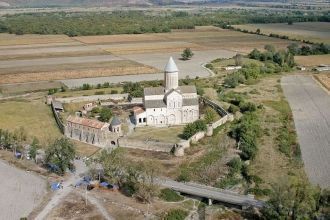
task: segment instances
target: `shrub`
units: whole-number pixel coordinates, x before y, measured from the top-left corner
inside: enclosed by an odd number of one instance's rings
[[[171,202],[175,202],[182,201],[184,198],[171,189],[165,188],[166,189],[162,189],[160,194],[160,198],[166,201]]]
[[[206,122],[203,120],[198,120],[192,123],[187,124],[184,128],[183,135],[182,133],[183,138],[187,140],[195,134],[200,131],[205,131],[207,128]]]
[[[90,90],[92,88],[90,84],[85,83],[84,85],[83,83],[82,90]]]
[[[241,102],[239,105],[240,110],[242,113],[247,112],[251,112],[256,111],[257,108],[255,104],[250,102]]]
[[[93,94],[98,95],[102,95],[106,92],[102,91],[97,91]]]
[[[240,110],[240,108],[238,106],[231,104],[228,109],[228,112],[235,114],[236,112]]]
[[[114,94],[118,94],[118,90],[111,90],[111,92],[109,93]]]
[[[233,159],[229,161],[227,165],[230,167],[231,167],[231,169],[233,173],[237,173],[241,172],[241,171],[243,164],[240,158],[233,158]]]
[[[100,115],[99,120],[103,122],[109,122],[109,121],[112,116],[112,112],[110,108],[104,107],[100,110]]]
[[[183,220],[188,216],[188,212],[184,210],[180,209],[173,209],[171,210],[165,215],[163,219],[166,220]]]

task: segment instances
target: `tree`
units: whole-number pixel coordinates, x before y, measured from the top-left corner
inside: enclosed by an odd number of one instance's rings
[[[187,60],[191,59],[194,54],[193,53],[191,49],[189,48],[185,48],[187,49],[184,49],[182,54],[181,55],[183,60]]]
[[[260,60],[261,54],[261,53],[258,49],[254,49],[248,56],[249,56],[249,58],[253,59]]]
[[[291,43],[290,46],[289,44],[287,48],[289,52],[290,53],[294,55],[295,55],[299,54],[300,50],[299,52],[300,48],[299,50],[299,45],[296,43]]]
[[[243,56],[240,54],[236,54],[234,57],[235,65],[237,66],[241,66],[243,63]]]
[[[104,107],[100,110],[99,120],[103,122],[109,122],[109,121],[112,116],[112,112],[110,108]]]
[[[272,185],[272,190],[270,198],[265,207],[261,210],[263,215],[263,219],[290,219],[294,220],[299,219],[314,219],[317,209],[317,205],[319,197],[319,190],[313,187],[307,183],[294,177],[289,178],[284,178],[280,180],[276,183]]]
[[[159,193],[159,186],[156,180],[156,178],[160,175],[161,165],[157,161],[153,160],[150,160],[146,161],[140,161],[137,165],[138,169],[137,170],[139,177],[137,182],[136,183],[136,189],[135,196],[140,200],[144,202],[148,203],[152,202],[153,198],[157,196]]]
[[[63,175],[68,168],[73,167],[73,161],[76,155],[75,148],[72,142],[67,138],[62,137],[57,139],[51,144],[48,147],[46,151],[46,156],[45,160],[47,164],[55,165],[58,169],[55,171],[58,173],[62,175]]]
[[[205,122],[208,124],[212,123],[215,120],[217,113],[213,108],[209,107],[207,107],[205,111]]]
[[[257,34],[260,34],[261,32],[262,31],[258,28],[256,31]]]
[[[40,148],[39,144],[39,140],[35,137],[34,136],[29,152],[30,159],[31,157],[34,161],[35,159],[37,154],[37,150]]]

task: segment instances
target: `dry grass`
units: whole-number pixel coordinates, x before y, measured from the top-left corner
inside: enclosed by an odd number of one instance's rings
[[[328,55],[321,55],[303,56],[295,56],[295,62],[300,65],[304,66],[311,67],[317,66],[321,64],[330,64],[330,54],[326,54]]]
[[[79,64],[79,66],[73,66],[69,64],[65,65],[58,65],[34,67],[3,69],[0,71],[2,72],[0,80],[0,84],[12,83],[33,82],[37,81],[58,80],[63,79],[84,78],[88,78],[108,76],[121,75],[148,74],[159,72],[158,70],[152,67],[140,64],[132,61],[121,60],[119,61],[112,61],[104,63],[93,63]],[[9,70],[12,73],[8,73]]]
[[[78,155],[82,156],[86,156],[88,157],[92,155],[98,151],[102,149],[93,145],[91,145],[78,141],[72,140],[76,147],[76,151]]]
[[[262,31],[260,32],[268,35],[271,33],[288,36],[293,39],[305,40],[309,40],[315,42],[321,43],[322,42],[326,43],[330,43],[330,28],[328,22],[301,22],[299,23],[294,23],[293,25],[289,25],[285,23],[265,24],[255,24],[239,25],[235,25],[235,27],[252,31],[256,31],[258,28]]]
[[[123,54],[146,53],[150,53],[169,52],[181,52],[186,48],[190,48],[193,50],[198,50],[205,49],[201,46],[193,43],[185,42],[161,42],[153,43],[155,42],[147,43],[142,43],[138,42],[140,43],[130,44],[124,44],[110,45],[112,46],[105,50],[112,53],[120,55]]]
[[[112,47],[115,49],[122,46],[122,43],[131,43],[124,45],[126,51],[134,51],[140,49],[153,52],[157,52],[173,50],[172,46],[176,46],[176,43],[181,42],[180,48],[189,46],[200,50],[215,49],[224,49],[237,51],[243,53],[247,53],[256,48],[262,49],[265,44],[272,44],[280,48],[285,48],[290,42],[290,41],[262,36],[247,34],[235,31],[221,29],[216,27],[203,26],[201,27],[197,27],[193,30],[177,30],[170,33],[143,34],[139,35],[119,35],[76,37],[75,39],[88,44],[100,44],[109,43],[109,45],[102,45],[102,47],[111,51],[117,51],[108,47]]]
[[[136,128],[134,133],[128,137],[131,139],[146,140],[151,140],[155,141],[155,140],[168,143],[175,143],[179,141],[180,140],[179,135],[182,134],[184,126],[177,126],[173,127],[156,128],[148,127],[140,127]]]
[[[119,95],[123,90],[123,88],[121,87],[114,87],[112,88],[103,88],[99,89],[83,90],[71,91],[61,92],[54,94],[54,96],[60,98],[71,97],[84,96],[95,95],[95,93],[105,92],[103,93],[106,94],[111,94],[112,91],[117,91]],[[1,85],[0,87],[1,89]]]
[[[85,200],[82,196],[77,193],[72,192],[57,206],[53,209],[47,217],[47,219],[90,219],[99,220],[104,219],[102,215],[95,206],[88,202],[86,207]]]
[[[58,82],[31,82],[33,83],[28,83],[12,84],[0,85],[0,90],[2,94],[18,94],[28,92],[32,92],[46,90],[54,88],[60,88],[62,85],[62,83]]]
[[[2,101],[0,104],[0,128],[7,129],[12,131],[20,127],[23,127],[27,133],[28,136],[31,140],[34,136],[38,138],[42,144],[48,144],[52,140],[57,137],[61,136],[60,132],[53,117],[52,111],[49,106],[43,103],[43,100],[35,100],[31,101],[27,100],[14,100],[12,101]]]
[[[261,115],[259,113],[262,131],[262,136],[260,139],[258,151],[255,159],[251,163],[250,170],[252,175],[256,175],[263,179],[267,185],[275,182],[280,178],[287,176],[290,172],[294,173],[303,178],[306,178],[303,167],[299,167],[292,163],[289,158],[279,151],[277,144],[277,132],[281,127],[280,113],[267,104],[269,102],[280,102],[283,95],[282,91],[278,89],[280,85],[279,80],[281,76],[271,76],[260,80],[257,84],[246,86],[245,84],[233,89],[234,91],[248,94],[248,100],[257,104],[261,104],[265,107]]]
[[[61,43],[74,42],[71,38],[65,35],[36,35],[32,34],[22,35],[6,34],[2,33],[1,35],[0,33],[0,46],[22,45],[37,44]]]
[[[329,91],[330,91],[330,74],[319,74],[317,75],[313,76]]]

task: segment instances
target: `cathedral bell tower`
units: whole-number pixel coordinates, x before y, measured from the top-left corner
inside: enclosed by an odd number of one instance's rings
[[[166,92],[172,89],[177,89],[178,87],[178,69],[172,57],[170,57],[168,62],[166,66],[165,65],[164,80],[164,84],[165,90]]]

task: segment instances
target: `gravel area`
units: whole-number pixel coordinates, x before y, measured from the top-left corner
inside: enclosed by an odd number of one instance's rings
[[[288,100],[292,110],[301,150],[306,172],[310,180],[314,184],[325,188],[330,186],[330,97],[314,80],[311,76],[287,76],[282,78],[281,83],[284,93]]]
[[[11,219],[19,219],[22,217],[27,217],[32,210],[39,205],[43,197],[46,193],[46,181],[39,177],[31,173],[24,171],[20,170],[5,163],[0,161],[0,211],[0,219],[8,220]]]

